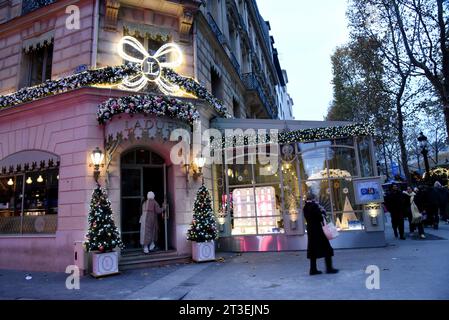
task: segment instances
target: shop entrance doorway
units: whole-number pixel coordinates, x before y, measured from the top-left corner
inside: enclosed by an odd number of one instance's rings
[[[169,208],[167,198],[167,174],[166,165],[164,159],[155,153],[143,148],[138,148],[124,153],[121,158],[121,233],[125,246],[125,250],[130,250],[141,249],[140,238],[140,225],[139,221],[142,213],[142,204],[146,200],[148,191],[155,192],[155,199],[161,207],[165,202],[167,209],[167,214],[163,215],[158,215],[158,239],[156,243],[157,250],[168,250],[170,245],[168,241],[169,237],[168,223],[169,213]]]

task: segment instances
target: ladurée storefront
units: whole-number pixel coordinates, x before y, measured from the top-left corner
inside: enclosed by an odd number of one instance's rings
[[[374,159],[370,126],[346,123],[232,119],[225,107],[202,86],[193,79],[181,76],[171,69],[176,67],[180,52],[176,45],[161,46],[152,57],[136,61],[119,50],[132,64],[88,70],[63,78],[53,80],[0,97],[0,268],[62,271],[74,263],[88,229],[88,213],[96,178],[105,189],[125,245],[121,253],[121,264],[151,259],[151,253],[143,260],[139,241],[141,205],[148,191],[154,191],[158,203],[166,205],[167,213],[159,220],[158,256],[171,260],[190,256],[191,248],[186,232],[192,220],[192,212],[195,195],[202,182],[211,190],[220,236],[217,246],[219,250],[255,251],[305,249],[307,240],[302,213],[304,195],[310,191],[318,195],[330,218],[342,232],[334,242],[334,247],[361,247],[385,245],[380,186]],[[142,49],[135,38],[125,37],[118,46],[134,44],[134,49]],[[206,165],[202,169],[197,165],[200,158],[207,158]],[[259,137],[259,130],[271,130],[266,138]],[[163,54],[169,57],[158,60]],[[96,157],[100,152],[104,157]]]
[[[372,130],[369,126],[338,122],[223,119],[216,119],[210,124],[221,131],[226,138],[222,141],[222,164],[213,166],[213,190],[215,210],[221,231],[219,245],[222,250],[245,251],[265,251],[298,250],[306,249],[307,240],[302,209],[307,193],[313,193],[327,212],[329,222],[333,222],[341,233],[331,244],[336,248],[349,248],[381,246],[385,245],[384,224],[380,203],[382,199],[381,183],[377,175],[373,151]],[[268,131],[276,133],[271,135],[271,142]]]

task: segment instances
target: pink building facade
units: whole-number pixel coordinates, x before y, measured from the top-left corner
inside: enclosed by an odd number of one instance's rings
[[[192,133],[192,125],[175,114],[170,117],[154,113],[116,114],[99,123],[99,107],[108,101],[132,95],[162,95],[154,86],[140,93],[125,91],[116,86],[123,76],[73,85],[73,76],[86,75],[125,63],[116,49],[123,36],[134,36],[151,55],[166,43],[175,42],[183,52],[183,63],[174,70],[186,81],[192,77],[203,89],[203,94],[178,98],[180,104],[191,104],[199,115],[199,135],[211,127],[219,129],[285,129],[287,122],[274,120],[277,116],[276,87],[281,81],[274,65],[268,26],[260,16],[254,1],[185,0],[181,1],[101,0],[49,0],[44,4],[15,0],[0,0],[0,268],[48,271],[64,271],[68,265],[76,264],[75,252],[87,233],[90,200],[95,184],[91,155],[96,147],[103,151],[105,158],[100,170],[99,182],[106,190],[126,248],[121,254],[121,264],[144,261],[139,243],[139,222],[141,203],[148,191],[154,191],[158,202],[168,204],[169,217],[160,222],[161,232],[158,245],[168,261],[189,257],[192,249],[185,234],[192,219],[193,201],[201,182],[192,165],[185,165],[198,155],[191,152],[184,162],[176,162],[173,151],[179,156],[177,130],[182,129]],[[351,179],[377,176],[369,132],[362,128],[359,133],[364,137],[350,136],[348,141],[331,137],[325,143],[307,148],[314,151],[312,157],[301,150],[307,146],[297,142],[291,151],[295,158],[288,166],[299,169],[288,178],[281,159],[278,172],[262,181],[256,174],[259,164],[206,165],[203,170],[204,183],[211,191],[220,229],[220,247],[225,250],[254,251],[305,249],[307,243],[301,211],[302,199],[308,188],[315,188],[329,203],[328,213],[332,219],[341,219],[343,228],[355,227],[357,232],[348,232],[340,238],[341,247],[377,246],[384,244],[383,221],[371,226],[367,209],[362,205],[355,205]],[[342,168],[349,165],[346,176],[331,177],[336,182],[327,189],[322,186],[331,180],[318,173],[338,165]],[[346,123],[288,122],[291,130],[350,125]],[[253,193],[247,212],[238,212],[239,204],[231,205],[230,201],[244,192]],[[46,80],[60,83],[48,90],[35,91]],[[342,161],[335,148],[341,148],[352,161]],[[214,104],[213,96],[219,98],[228,114]],[[344,127],[339,138],[348,138]],[[269,217],[264,216],[266,208],[271,208]],[[319,169],[316,164],[327,164]]]

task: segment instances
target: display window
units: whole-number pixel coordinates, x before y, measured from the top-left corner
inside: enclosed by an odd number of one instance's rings
[[[3,166],[0,178],[0,234],[51,234],[56,232],[57,224],[58,202],[59,164],[51,160],[46,162],[28,164],[11,166],[9,172]]]

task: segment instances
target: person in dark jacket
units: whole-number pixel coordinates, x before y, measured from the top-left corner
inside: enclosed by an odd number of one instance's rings
[[[338,269],[333,268],[332,263],[332,257],[334,254],[333,249],[330,244],[322,229],[325,213],[324,209],[321,208],[315,200],[315,196],[313,194],[309,194],[303,210],[307,225],[308,244],[307,249],[307,258],[310,259],[310,275],[315,275],[323,273],[317,269],[317,259],[325,257],[326,267],[326,273],[337,273]]]
[[[384,202],[387,209],[391,216],[392,227],[396,238],[398,237],[398,230],[399,234],[401,240],[405,240],[404,231],[404,219],[405,203],[406,199],[404,195],[396,184],[394,184],[391,192],[386,195]]]

